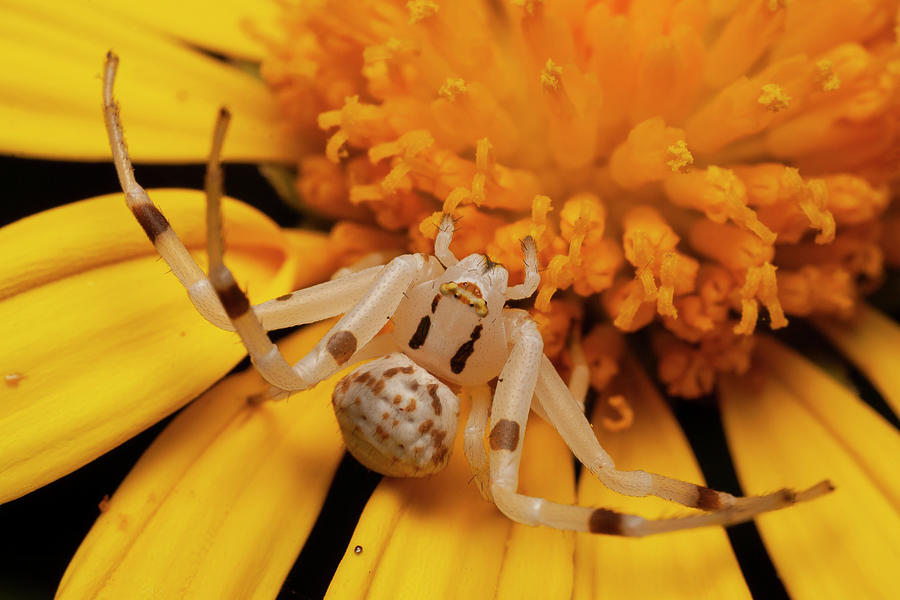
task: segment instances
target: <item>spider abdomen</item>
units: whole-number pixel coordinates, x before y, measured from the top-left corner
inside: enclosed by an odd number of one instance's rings
[[[367,468],[390,476],[415,477],[428,475],[443,469],[447,464],[455,437],[459,414],[459,399],[445,384],[401,353],[394,353],[361,366],[342,379],[333,392],[333,405],[347,448],[354,457]]]

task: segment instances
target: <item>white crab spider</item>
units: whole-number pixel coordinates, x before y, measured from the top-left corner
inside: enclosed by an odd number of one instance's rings
[[[204,274],[134,177],[112,91],[118,57],[108,54],[104,79],[105,119],[115,165],[128,207],[185,288],[198,311],[214,325],[238,332],[260,374],[273,386],[272,398],[311,387],[349,365],[371,358],[336,385],[333,401],[348,449],[366,466],[388,475],[417,476],[431,474],[446,465],[456,432],[460,402],[451,387],[467,390],[473,402],[465,428],[465,451],[482,494],[511,519],[526,524],[615,535],[638,536],[710,525],[727,525],[748,520],[759,514],[820,496],[833,488],[826,480],[798,494],[786,489],[764,496],[740,497],[646,471],[620,471],[598,442],[580,406],[543,352],[542,337],[526,311],[505,308],[506,301],[531,297],[539,283],[536,249],[532,239],[524,239],[525,283],[508,287],[506,269],[480,254],[458,260],[449,249],[454,229],[453,219],[445,214],[435,241],[434,255],[410,254],[252,307],[224,264],[220,214],[221,180],[219,156],[229,115],[223,108],[217,122],[206,182],[208,221],[209,277]],[[517,492],[522,442],[530,409],[549,421],[588,470],[612,490],[630,496],[652,495],[707,512],[654,520],[604,509],[560,504]],[[327,319],[344,314],[309,354],[293,365],[288,364],[265,331]],[[393,321],[393,333],[377,336],[387,321]]]

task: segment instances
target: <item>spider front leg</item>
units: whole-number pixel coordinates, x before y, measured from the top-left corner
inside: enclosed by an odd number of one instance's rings
[[[128,206],[161,256],[184,287],[198,312],[211,323],[225,330],[234,331],[234,327],[210,281],[177,236],[166,218],[153,203],[144,189],[137,183],[126,147],[117,104],[113,96],[113,88],[118,64],[117,56],[109,52],[106,60],[103,89],[104,112],[108,136],[117,173]],[[363,296],[382,270],[382,265],[365,269],[338,280],[330,281],[274,299],[253,308],[265,331],[318,321],[344,313],[348,310]],[[221,219],[218,207],[222,189],[219,159],[228,117],[227,111],[219,113],[209,161],[205,188],[208,202],[208,248],[211,256],[222,253]]]
[[[385,267],[373,267],[343,278],[308,288],[269,302],[254,310],[223,261],[220,206],[222,194],[219,158],[229,117],[226,110],[221,110],[216,123],[206,182],[208,238],[210,270],[208,279],[175,234],[168,222],[136,180],[126,146],[113,91],[118,58],[109,52],[104,73],[103,96],[107,130],[117,172],[128,205],[158,251],[187,290],[198,311],[215,324],[238,333],[262,376],[276,388],[276,395],[282,395],[288,390],[306,389],[334,373],[370,342],[394,312],[408,287],[421,275],[432,276],[437,267],[422,255],[409,255],[398,257]],[[282,357],[276,345],[269,340],[264,322],[274,328],[316,321],[345,312],[344,316],[319,345],[293,367]]]
[[[605,485],[616,492],[632,496],[654,496],[709,512],[666,519],[650,520],[632,515],[626,515],[603,509],[596,509],[588,518],[587,531],[620,535],[639,536],[711,525],[729,525],[749,520],[762,513],[784,508],[798,502],[811,500],[834,490],[830,482],[823,481],[801,492],[784,489],[764,496],[738,497],[703,486],[644,471],[623,471],[616,469],[612,459],[599,444],[591,427],[549,359],[542,356],[536,390],[537,398],[550,420],[579,460]]]
[[[712,525],[729,525],[749,520],[761,513],[779,509],[799,501],[811,500],[832,490],[831,483],[824,481],[800,493],[784,490],[766,496],[739,498],[701,486],[642,471],[619,471],[597,441],[592,430],[566,386],[542,351],[542,342],[536,326],[526,315],[519,313],[511,316],[508,321],[511,349],[509,359],[501,373],[493,402],[490,438],[490,470],[492,495],[498,508],[513,520],[530,525],[543,525],[561,529],[635,537]],[[518,472],[526,421],[532,395],[535,391],[553,424],[579,459],[612,490],[629,495],[654,495],[710,512],[656,520],[616,512],[608,509],[565,505],[518,493]]]
[[[464,432],[464,452],[471,469],[475,481],[483,498],[491,502],[493,501],[490,490],[490,476],[487,456],[484,445],[484,434],[488,424],[491,407],[491,391],[489,385],[484,385],[469,388],[470,408]]]

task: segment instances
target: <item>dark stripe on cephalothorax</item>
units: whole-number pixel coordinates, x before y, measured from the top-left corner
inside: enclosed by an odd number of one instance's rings
[[[433,299],[431,305],[431,313],[434,314],[439,303],[442,297],[441,294],[437,294]]]
[[[710,488],[703,486],[697,486],[698,496],[695,506],[696,508],[707,511],[711,511],[716,510],[722,507],[720,496],[718,492]]]
[[[357,347],[357,340],[354,334],[347,330],[343,330],[335,333],[330,337],[326,345],[326,349],[332,356],[338,365],[344,365],[356,351]]]
[[[492,450],[506,450],[513,451],[517,448],[519,441],[519,423],[508,419],[501,419],[495,424],[490,433],[489,438],[490,446]]]
[[[464,369],[467,361],[474,351],[474,344],[479,339],[483,328],[481,325],[477,325],[470,335],[470,339],[461,345],[450,361],[451,371],[456,374],[461,373]]]
[[[170,224],[162,213],[152,204],[141,203],[131,207],[132,212],[150,240],[154,243],[157,237],[170,228]]]
[[[624,533],[622,524],[623,520],[623,515],[614,511],[603,508],[597,508],[592,513],[590,517],[588,526],[591,533],[614,535],[623,535]]]
[[[420,321],[416,330],[410,339],[408,344],[411,349],[418,349],[424,344],[430,329],[431,322],[430,317],[426,315]]]
[[[230,286],[224,289],[216,289],[216,292],[229,318],[234,319],[241,317],[250,310],[250,304],[246,295],[240,289],[236,283],[232,283]]]

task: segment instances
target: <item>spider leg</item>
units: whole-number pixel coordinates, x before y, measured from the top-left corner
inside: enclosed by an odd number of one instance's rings
[[[582,408],[583,413],[590,385],[590,369],[583,348],[581,341],[581,334],[577,329],[573,331],[569,347],[570,355],[573,363],[571,372],[569,377],[568,388],[571,395],[579,404]]]
[[[117,171],[128,205],[157,249],[189,292],[195,304],[204,316],[215,316],[217,309],[224,312],[232,328],[238,333],[262,376],[284,395],[284,391],[306,389],[342,368],[357,351],[367,345],[394,313],[408,287],[422,277],[433,277],[439,267],[422,255],[405,255],[396,258],[384,267],[376,267],[318,286],[317,291],[303,290],[292,295],[303,299],[292,305],[288,297],[283,302],[290,310],[280,316],[295,315],[319,293],[318,301],[333,301],[317,314],[314,321],[347,310],[348,303],[352,306],[322,341],[293,367],[284,359],[276,345],[271,342],[261,321],[222,260],[220,201],[222,194],[218,163],[221,146],[229,117],[226,110],[221,110],[217,120],[207,181],[208,241],[210,272],[208,279],[177,237],[167,221],[135,179],[125,144],[117,106],[113,98],[113,87],[118,58],[109,52],[104,77],[104,105],[107,129]],[[363,282],[368,284],[347,298],[334,297],[335,290],[351,290]]]
[[[540,282],[539,264],[537,254],[536,244],[533,237],[528,236],[521,242],[525,257],[524,259],[525,269],[525,278],[523,283],[507,288],[506,295],[507,299],[514,300],[527,298],[532,296],[537,289]]]
[[[177,236],[167,220],[136,180],[126,146],[118,108],[113,96],[113,87],[118,61],[118,57],[111,53],[107,57],[104,79],[104,112],[108,135],[119,180],[126,197],[126,203],[159,253],[188,292],[190,299],[200,314],[217,327],[227,330],[235,330],[210,281]],[[384,267],[379,266],[365,269],[341,279],[330,281],[268,301],[253,308],[265,329],[270,330],[317,321],[347,312],[365,293]],[[224,127],[216,133],[206,183],[207,196],[221,196],[221,171],[218,165],[218,152],[224,133]],[[220,218],[217,207],[213,212],[208,211],[208,247],[222,247]]]
[[[364,349],[368,355],[374,350],[379,351],[381,344],[370,344],[396,310],[408,288],[425,278],[433,277],[438,265],[421,254],[398,256],[382,268],[364,296],[342,317],[313,349],[292,367],[284,358],[277,346],[272,343],[246,296],[237,285],[222,259],[222,243],[211,242],[210,247],[210,280],[235,329],[240,336],[259,372],[273,387],[268,394],[271,399],[286,397],[289,391],[306,389],[337,372]],[[213,214],[219,210],[220,190],[211,189],[208,198],[208,210]],[[220,222],[213,217],[209,220],[212,230],[220,235]],[[351,276],[332,282],[337,283],[355,277]],[[224,126],[221,119],[216,130]],[[258,401],[265,398],[253,398]]]
[[[482,496],[488,501],[492,501],[490,489],[490,480],[488,459],[484,444],[484,436],[488,423],[491,405],[491,391],[488,385],[468,387],[470,402],[470,409],[464,432],[464,453],[469,463],[476,483]]]
[[[435,239],[434,250],[434,254],[437,258],[446,268],[458,264],[458,260],[449,248],[455,228],[455,223],[451,214],[443,213],[438,233]]]
[[[612,459],[599,443],[579,404],[573,397],[547,357],[542,357],[536,389],[539,402],[555,427],[578,459],[605,485],[615,492],[631,496],[643,496],[652,495],[693,508],[736,515],[729,523],[749,519],[756,514],[790,505],[796,501],[809,499],[830,490],[829,482],[822,482],[806,491],[799,493],[783,490],[764,496],[738,497],[703,486],[644,471],[624,471],[616,469]],[[711,516],[708,524],[725,523],[715,520]]]
[[[546,371],[549,366],[555,376],[553,386],[568,398],[567,407],[577,409],[577,403],[542,352],[543,345],[535,324],[526,315],[510,315],[508,333],[511,346],[509,358],[500,375],[491,410],[490,455],[491,492],[498,508],[511,519],[529,525],[542,525],[563,529],[634,537],[711,525],[728,525],[749,520],[761,513],[785,507],[799,501],[809,500],[831,491],[831,484],[827,480],[800,493],[784,490],[760,497],[736,498],[724,493],[732,502],[715,506],[698,506],[697,496],[711,501],[720,492],[649,473],[616,471],[612,462],[596,441],[590,426],[580,412],[575,413],[584,423],[586,430],[577,430],[579,435],[590,437],[602,462],[601,471],[611,471],[618,475],[625,475],[626,483],[622,484],[618,477],[605,473],[601,480],[611,480],[616,486],[633,495],[658,495],[665,498],[675,495],[684,488],[692,492],[694,506],[711,512],[654,520],[601,508],[566,505],[518,493],[518,475],[524,432],[532,394],[535,388],[554,425],[559,428],[557,411],[553,410],[542,388],[550,378]],[[652,485],[663,485],[662,490],[651,487],[645,493],[637,494],[637,485],[627,480],[631,473],[639,473],[638,484],[648,478]],[[567,438],[568,430],[560,429],[565,440],[581,458],[575,447],[584,441]]]

